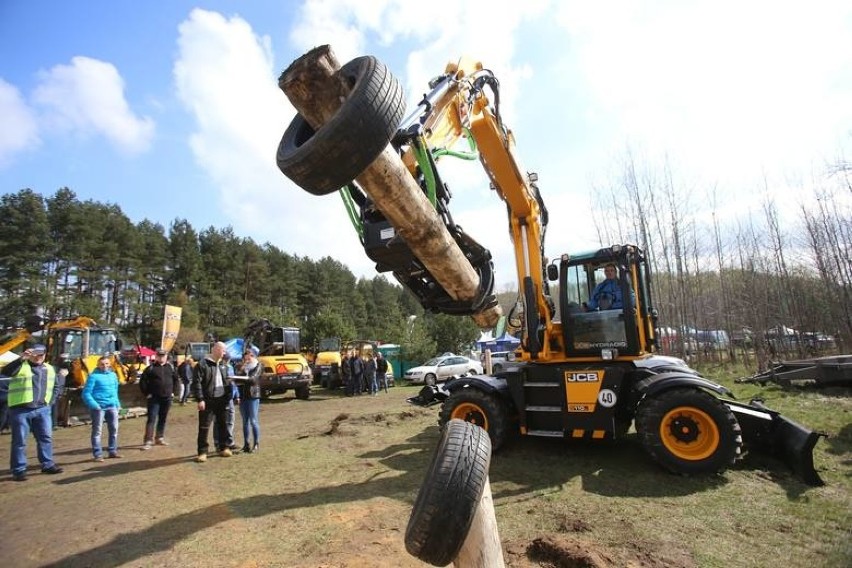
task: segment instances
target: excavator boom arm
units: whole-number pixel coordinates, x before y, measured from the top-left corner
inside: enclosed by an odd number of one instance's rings
[[[535,340],[525,343],[533,358],[549,358],[550,341],[538,341],[538,330],[543,328],[545,337],[554,332],[551,320],[552,311],[547,292],[544,270],[545,261],[543,247],[547,218],[547,212],[536,184],[537,176],[524,171],[514,151],[514,135],[504,125],[499,114],[499,84],[496,78],[478,62],[462,59],[458,64],[448,64],[445,75],[432,82],[433,89],[401,126],[400,132],[420,131],[424,145],[433,157],[445,152],[463,137],[470,136],[478,153],[478,158],[494,190],[507,205],[510,235],[513,243],[518,281],[526,304],[525,313],[536,317],[527,317],[527,336]],[[414,157],[415,145],[411,145],[403,155],[403,161],[415,176],[422,163]],[[494,92],[495,104],[491,104],[485,92],[486,85]]]

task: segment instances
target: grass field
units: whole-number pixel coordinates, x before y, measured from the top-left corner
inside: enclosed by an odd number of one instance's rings
[[[15,484],[7,474],[0,479],[0,528],[4,566],[188,566],[411,567],[425,565],[405,552],[404,534],[413,503],[438,439],[437,408],[415,408],[404,402],[418,387],[398,386],[376,397],[349,398],[317,388],[309,401],[294,400],[290,394],[263,402],[261,453],[195,463],[195,406],[174,407],[166,434],[172,445],[139,452],[145,418],[121,421],[122,460],[91,461],[88,426],[68,428],[55,432],[56,457],[66,473],[56,476],[39,475],[32,440],[30,479]],[[516,567],[547,566],[728,567],[732,566],[843,567],[852,565],[852,400],[848,391],[784,391],[778,388],[735,384],[719,370],[707,374],[732,387],[739,399],[761,395],[769,407],[830,436],[817,444],[814,462],[827,485],[816,488],[799,483],[779,462],[751,454],[725,474],[706,478],[685,478],[665,473],[642,453],[634,436],[618,443],[578,444],[548,439],[516,438],[492,457],[490,478],[506,565]],[[0,437],[0,459],[8,463],[9,436]]]

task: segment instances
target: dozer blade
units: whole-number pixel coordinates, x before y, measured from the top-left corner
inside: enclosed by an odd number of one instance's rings
[[[801,480],[812,486],[823,486],[824,482],[814,468],[813,459],[813,450],[819,438],[826,434],[813,431],[795,422],[768,408],[756,399],[747,404],[726,400],[724,401],[737,418],[742,430],[744,442],[750,449],[770,454],[788,465]]]
[[[442,387],[441,385],[433,386],[425,385],[419,392],[417,396],[407,398],[406,401],[411,404],[424,407],[428,407],[433,405],[442,403],[449,395]]]

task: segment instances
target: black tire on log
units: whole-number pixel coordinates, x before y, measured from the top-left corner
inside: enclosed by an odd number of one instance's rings
[[[452,420],[444,426],[440,440],[415,501],[405,534],[405,545],[408,552],[419,559],[435,566],[444,566],[452,562],[459,552],[468,534],[484,490],[490,464],[491,447],[487,433],[481,428],[460,420]]]
[[[393,137],[405,111],[403,91],[398,81],[383,64],[372,56],[354,58],[337,72],[350,84],[351,92],[334,116],[316,132],[298,112],[286,130],[278,147],[277,162],[279,169],[291,180],[311,194],[325,195],[336,191],[353,180],[378,157]]]

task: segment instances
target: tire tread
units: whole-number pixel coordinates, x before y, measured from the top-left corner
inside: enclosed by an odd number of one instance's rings
[[[382,152],[394,135],[405,110],[402,87],[386,66],[370,55],[353,59],[337,72],[354,85],[349,96],[330,120],[317,131],[313,131],[300,114],[295,116],[286,130],[278,147],[277,160],[279,169],[289,178],[308,192],[318,195],[324,195],[338,190],[362,173]]]
[[[456,557],[468,534],[487,480],[490,463],[491,448],[488,436],[482,429],[461,420],[452,420],[442,430],[442,435],[423,483],[417,496],[405,534],[405,545],[408,552],[419,559],[436,566],[446,566]]]

